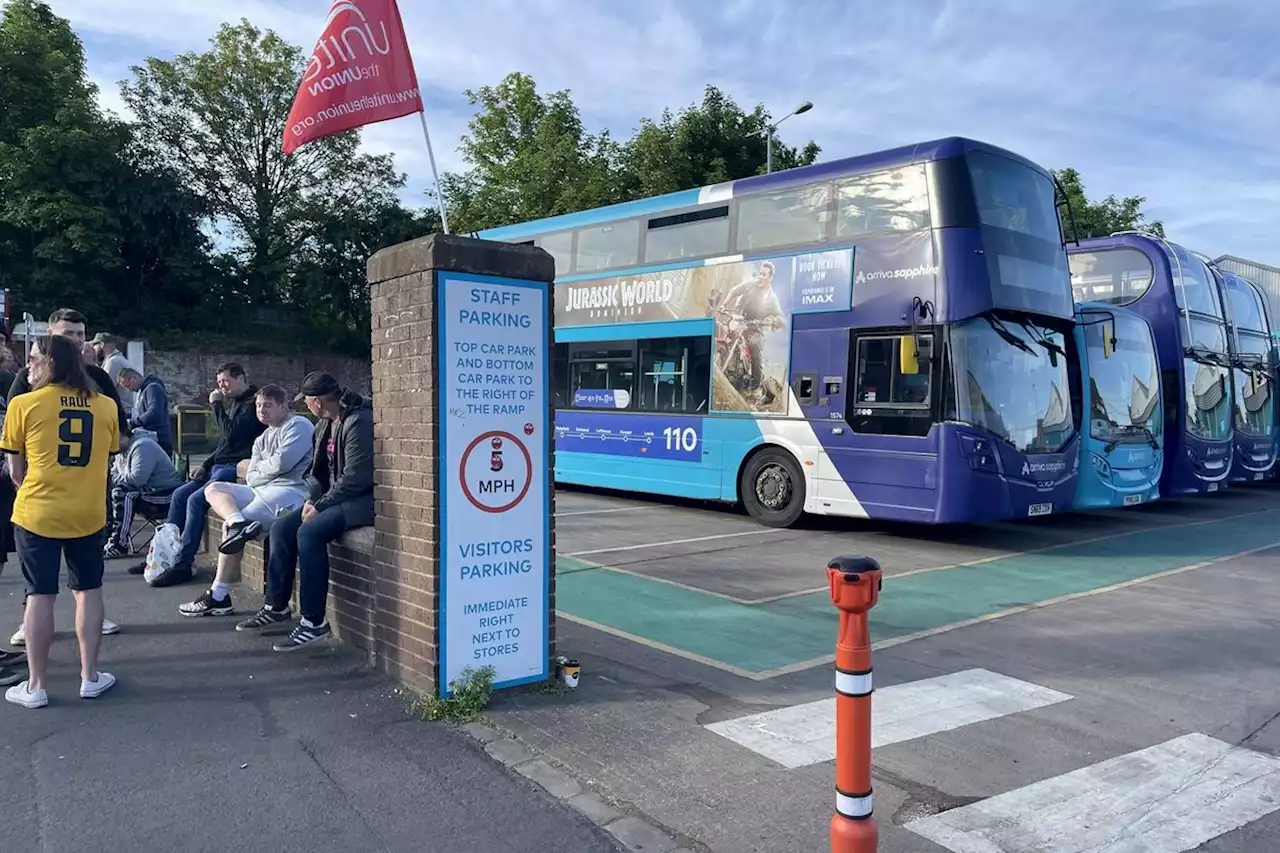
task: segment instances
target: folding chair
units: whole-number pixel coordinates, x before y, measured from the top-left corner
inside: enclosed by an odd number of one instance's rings
[[[141,553],[149,546],[159,527],[167,521],[171,498],[168,494],[144,494],[139,497],[134,506],[134,528],[129,533],[130,551],[136,554]],[[143,523],[139,527],[138,522]]]

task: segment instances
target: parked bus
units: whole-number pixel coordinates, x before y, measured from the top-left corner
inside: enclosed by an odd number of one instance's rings
[[[1230,470],[1233,438],[1231,394],[1226,320],[1214,275],[1200,258],[1178,245],[1161,238],[1126,232],[1067,246],[1076,299],[1131,307],[1148,321],[1156,340],[1165,413],[1164,458],[1160,490],[1162,496],[1189,495],[1224,489]]]
[[[1082,429],[1081,458],[1074,505],[1082,510],[1136,505],[1157,500],[1163,464],[1164,411],[1155,339],[1149,324],[1141,315],[1129,309],[1100,302],[1084,302],[1077,305],[1075,343],[1081,369],[1081,412],[1088,429]]]
[[[1066,354],[1075,311],[1050,172],[1016,154],[972,140],[949,138],[483,232],[481,238],[539,245],[556,258],[554,386],[557,482],[738,503],[765,525],[790,526],[804,513],[944,523],[1043,515],[1070,508],[1079,454]]]
[[[1277,465],[1277,398],[1274,392],[1276,361],[1269,314],[1263,292],[1249,280],[1211,264],[1218,281],[1228,320],[1230,332],[1228,343],[1231,350],[1231,367],[1235,405],[1233,460],[1229,480],[1234,483],[1255,482],[1269,479]]]

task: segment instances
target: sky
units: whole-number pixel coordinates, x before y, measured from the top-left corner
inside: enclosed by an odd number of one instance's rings
[[[457,145],[473,112],[463,93],[520,70],[533,76],[541,91],[570,90],[588,129],[628,138],[640,119],[699,101],[707,83],[721,87],[747,109],[761,102],[778,117],[810,99],[815,109],[787,120],[779,134],[789,145],[816,139],[826,160],[957,134],[1005,147],[1048,167],[1079,169],[1090,197],[1143,195],[1149,217],[1163,220],[1170,237],[1212,257],[1233,254],[1280,266],[1280,56],[1280,17],[1269,2],[1234,0],[788,0],[399,0],[441,171],[464,169]],[[69,20],[85,44],[89,70],[105,107],[125,114],[117,85],[142,58],[203,49],[221,21],[245,18],[310,50],[324,23],[329,0],[51,0],[55,12]],[[365,146],[374,153],[394,152],[398,168],[409,176],[404,200],[421,205],[432,179],[419,122],[412,116],[365,128]]]

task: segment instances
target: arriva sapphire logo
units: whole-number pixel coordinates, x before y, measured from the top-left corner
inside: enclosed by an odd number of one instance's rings
[[[1024,462],[1022,469],[1022,476],[1029,476],[1034,473],[1037,474],[1058,474],[1065,470],[1066,462],[1061,460],[1042,462],[1033,462],[1028,460]]]

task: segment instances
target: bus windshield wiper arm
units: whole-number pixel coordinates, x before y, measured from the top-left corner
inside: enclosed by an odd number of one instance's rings
[[[992,315],[988,314],[983,316],[996,333],[1006,342],[1029,354],[1037,355],[1036,351],[1021,338],[1009,330],[1002,321]]]

